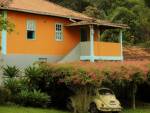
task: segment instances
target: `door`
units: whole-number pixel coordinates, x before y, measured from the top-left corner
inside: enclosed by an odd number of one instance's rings
[[[82,28],[80,29],[81,35],[81,42],[89,41],[88,40],[88,32],[87,28]]]

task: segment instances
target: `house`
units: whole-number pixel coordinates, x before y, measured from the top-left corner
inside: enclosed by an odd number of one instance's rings
[[[63,7],[47,1],[48,0],[0,0],[0,11],[3,19],[8,20],[13,23],[14,23],[15,27],[13,32],[7,32],[6,30],[2,30],[1,35],[1,56],[0,60],[1,64],[6,64],[10,65],[11,64],[15,65],[26,66],[31,64],[36,61],[53,62],[60,62],[85,61],[89,61],[93,62],[99,60],[115,60],[122,61],[123,59],[122,34],[122,30],[127,28],[127,25],[113,23],[109,21],[94,19],[85,15],[69,9]],[[119,36],[118,34],[119,42],[117,43],[107,42],[103,42],[99,41],[101,36],[100,37],[100,32],[104,29],[119,29],[120,31]]]

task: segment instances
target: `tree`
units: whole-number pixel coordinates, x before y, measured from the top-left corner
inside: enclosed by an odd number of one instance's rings
[[[89,0],[48,0],[58,4],[68,8],[71,9],[81,12],[85,10],[86,7],[90,5],[89,2],[90,4]]]
[[[149,7],[150,7],[150,1],[148,0],[144,0],[146,5]]]
[[[9,31],[9,32],[13,31],[14,25],[13,23],[12,23],[7,20],[2,19],[1,15],[0,17],[0,31],[5,30]]]
[[[13,24],[6,19],[4,19],[4,16],[3,11],[0,10],[0,31],[4,30],[11,31],[13,30],[14,26],[14,24]],[[0,2],[0,7],[5,7],[13,0],[3,0],[1,1]]]
[[[98,8],[94,5],[86,7],[85,11],[83,11],[83,13],[91,17],[100,18],[101,19],[105,18],[105,12],[102,10],[98,10]]]

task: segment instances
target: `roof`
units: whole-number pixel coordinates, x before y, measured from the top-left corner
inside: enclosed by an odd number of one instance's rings
[[[72,23],[66,26],[79,26],[92,25],[102,26],[108,28],[125,28],[123,29],[128,28],[130,28],[126,25],[124,24],[113,23],[110,21],[95,19],[88,19],[90,20],[85,20],[73,23]]]
[[[150,61],[150,49],[146,48],[136,47],[126,47],[124,48],[124,52],[125,60],[128,61],[146,61],[144,60]]]
[[[45,15],[55,16],[59,17],[70,18],[82,20],[88,19],[91,18],[81,13],[65,8],[61,6],[48,1],[49,0],[0,0],[1,7],[0,8],[0,9],[4,9],[16,11],[31,13]],[[5,7],[3,6],[6,5]]]
[[[1,0],[0,2],[0,6],[3,7],[5,5],[9,4],[10,0]]]
[[[54,16],[58,17],[69,18],[81,20],[82,21],[72,23],[66,26],[75,26],[90,25],[94,25],[101,26],[105,28],[130,28],[127,25],[123,24],[112,23],[112,22],[104,20],[94,19],[83,14],[66,8],[56,4],[47,0],[0,0],[0,9],[10,10],[22,12],[37,14],[44,15]]]

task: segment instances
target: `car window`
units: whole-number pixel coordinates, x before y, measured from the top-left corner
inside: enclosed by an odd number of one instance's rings
[[[107,89],[100,89],[99,92],[100,95],[113,95],[113,92],[111,90]]]

